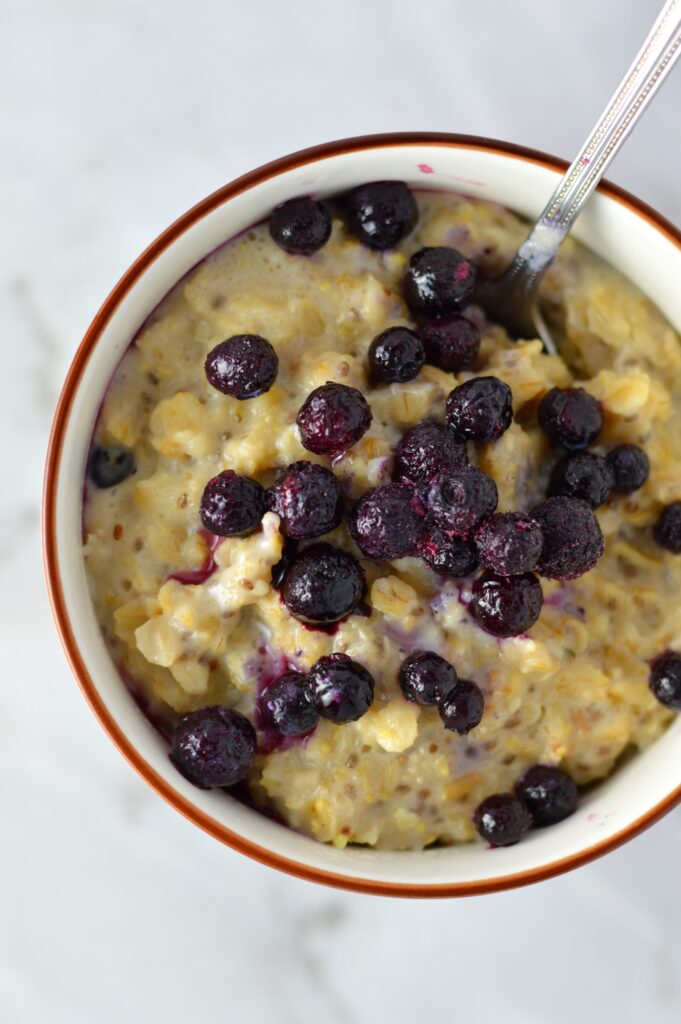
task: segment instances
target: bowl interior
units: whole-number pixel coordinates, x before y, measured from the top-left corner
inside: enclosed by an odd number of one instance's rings
[[[53,597],[67,648],[94,709],[125,754],[164,795],[200,825],[251,854],[297,872],[339,884],[379,888],[443,887],[448,891],[498,887],[569,866],[566,862],[610,845],[671,797],[681,785],[681,717],[657,743],[584,797],[577,813],[558,827],[532,833],[523,843],[509,849],[487,850],[478,845],[400,853],[354,848],[337,850],[297,834],[220,793],[202,792],[185,781],[169,763],[165,745],[134,704],[103,643],[90,601],[81,552],[80,509],[83,476],[89,441],[103,392],[127,346],[147,316],[179,278],[216,247],[268,214],[275,204],[300,193],[334,194],[362,182],[387,178],[405,180],[415,187],[461,192],[504,204],[529,218],[538,215],[560,172],[530,156],[486,149],[484,143],[423,142],[378,144],[310,157],[264,174],[261,181],[228,188],[203,205],[193,220],[183,219],[155,244],[116,289],[94,323],[66,389],[70,403],[61,446],[53,454],[54,519],[47,511],[48,552],[52,535],[59,573],[52,572]],[[625,201],[602,193],[595,195],[573,231],[578,238],[642,288],[678,330],[681,326],[681,249],[673,236]]]

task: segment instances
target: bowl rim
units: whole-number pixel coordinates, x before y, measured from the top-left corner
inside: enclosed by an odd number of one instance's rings
[[[463,134],[422,132],[399,132],[351,137],[299,150],[260,166],[217,189],[178,218],[154,240],[128,268],[98,310],[73,357],[56,408],[49,439],[43,485],[42,524],[43,560],[49,598],[62,647],[82,692],[93,713],[113,743],[142,778],[173,807],[200,828],[233,849],[265,865],[297,877],[336,888],[368,894],[416,898],[468,896],[506,890],[545,880],[580,866],[612,850],[642,832],[681,802],[681,785],[627,827],[612,836],[574,854],[531,869],[496,878],[458,883],[400,883],[351,877],[311,866],[255,844],[210,817],[178,792],[146,762],[107,709],[94,684],[77,646],[61,584],[56,527],[56,499],[64,437],[75,397],[89,359],[103,331],[126,295],[144,272],[184,231],[229,199],[288,170],[334,156],[366,150],[415,145],[482,150],[563,172],[569,163],[543,151],[485,137]],[[604,180],[597,190],[645,220],[681,250],[681,232],[653,208],[624,189]]]

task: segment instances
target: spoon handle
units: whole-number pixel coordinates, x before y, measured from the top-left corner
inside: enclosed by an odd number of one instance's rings
[[[525,275],[529,269],[536,286],[543,273],[554,258],[565,236],[607,168],[681,53],[681,0],[667,0],[643,45],[579,153],[561,180],[542,213],[517,253],[516,260],[525,265]]]

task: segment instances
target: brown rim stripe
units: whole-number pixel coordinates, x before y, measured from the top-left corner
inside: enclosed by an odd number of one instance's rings
[[[130,764],[164,799],[200,828],[234,849],[266,865],[307,880],[347,890],[380,895],[410,897],[445,897],[475,895],[509,889],[547,879],[582,865],[615,848],[642,832],[681,801],[681,786],[627,828],[584,851],[535,869],[480,882],[431,884],[388,883],[350,877],[318,869],[290,860],[248,841],[211,818],[178,793],[145,762],[107,710],[85,666],[76,643],[61,585],[56,536],[56,495],[64,438],[74,398],[91,354],[118,305],[150,264],[194,223],[234,196],[283,172],[333,156],[366,150],[411,145],[440,146],[479,150],[509,156],[559,171],[566,169],[568,163],[543,152],[492,139],[444,133],[397,133],[350,138],[306,149],[274,161],[244,175],[208,196],[173,223],[139,256],[109,294],[88,329],[74,357],[59,399],[50,436],[44,479],[42,528],[45,571],[50,601],[63,648],[77,680],[97,719]],[[616,185],[602,181],[598,190],[645,219],[681,250],[681,232],[649,206]]]

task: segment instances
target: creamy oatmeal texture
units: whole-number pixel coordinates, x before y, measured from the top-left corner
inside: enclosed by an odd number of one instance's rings
[[[681,559],[655,544],[651,531],[662,506],[681,497],[681,349],[678,336],[633,285],[568,238],[543,288],[564,357],[546,356],[538,339],[514,343],[477,310],[468,311],[481,328],[482,344],[475,372],[497,376],[512,388],[515,421],[495,444],[470,446],[470,459],[497,481],[500,511],[530,509],[544,497],[550,469],[559,456],[537,425],[537,403],[550,388],[578,384],[602,403],[605,427],[593,450],[602,453],[623,442],[642,445],[651,460],[650,478],[631,496],[615,495],[597,511],[607,550],[596,568],[572,582],[542,581],[545,604],[529,634],[502,640],[482,631],[467,610],[472,580],[443,579],[411,556],[389,563],[363,560],[370,614],[352,614],[332,632],[307,628],[289,614],[270,578],[284,547],[277,514],[266,512],[260,530],[247,538],[217,541],[200,528],[199,505],[207,481],[226,468],[269,485],[280,470],[296,460],[332,463],[302,448],[294,419],[311,390],[332,380],[360,389],[372,407],[373,423],[358,443],[332,465],[350,500],[390,478],[390,456],[405,429],[430,417],[442,419],[446,395],[475,371],[452,375],[428,364],[408,383],[369,386],[366,355],[373,337],[390,326],[411,323],[400,285],[410,256],[422,246],[450,245],[487,269],[504,266],[525,235],[526,225],[496,205],[451,195],[420,194],[418,227],[397,249],[375,253],[351,236],[335,216],[330,241],[312,257],[291,256],[273,244],[266,225],[254,228],[212,255],[178,285],[130,347],[109,387],[96,430],[96,444],[133,448],[137,473],[102,491],[89,484],[85,506],[85,559],[97,616],[114,657],[154,713],[171,727],[180,714],[212,703],[233,707],[254,721],[256,697],[265,684],[289,667],[307,670],[321,655],[343,651],[370,670],[377,684],[373,705],[361,719],[341,726],[322,720],[307,739],[270,749],[262,742],[248,781],[253,802],[276,812],[292,827],[340,847],[351,841],[394,850],[474,839],[473,810],[488,795],[508,791],[531,765],[559,764],[581,785],[607,776],[623,752],[648,746],[673,716],[648,690],[649,660],[667,649],[681,649]],[[399,666],[408,653],[423,649],[438,652],[483,690],[486,702],[483,722],[465,737],[445,730],[437,710],[405,701],[397,682]],[[219,341],[241,332],[260,334],[271,342],[279,358],[278,378],[269,391],[246,402],[225,396],[208,386],[204,358]],[[344,523],[323,539],[358,554]],[[214,557],[216,572],[201,574]]]

